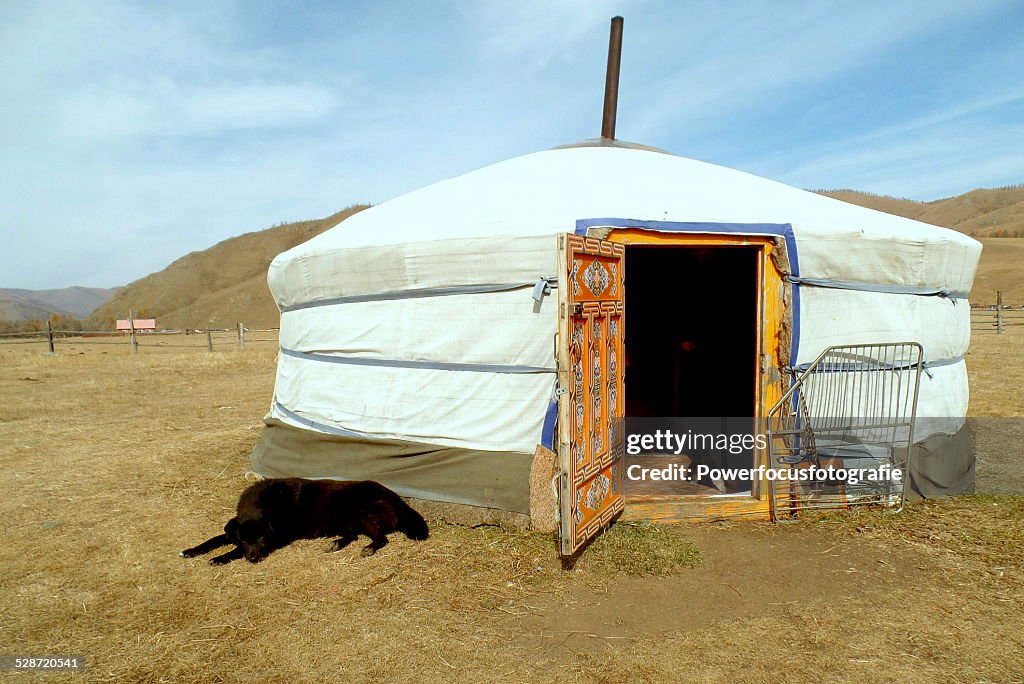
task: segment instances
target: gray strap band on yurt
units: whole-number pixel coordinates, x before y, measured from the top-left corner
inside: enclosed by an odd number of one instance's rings
[[[557,287],[557,277],[545,276],[534,281],[518,283],[467,285],[446,287],[428,288],[336,297],[288,305],[281,308],[282,313],[319,307],[358,303],[439,297],[446,296],[503,292],[533,287],[533,299],[538,301],[546,294],[550,294],[551,288]]]
[[[291,349],[281,348],[280,352],[285,355],[301,359],[329,363],[366,366],[435,370],[522,374],[555,373],[556,369],[552,367],[541,367],[517,365],[413,361],[392,359],[379,359],[322,354],[296,351]]]
[[[866,292],[890,294],[900,294],[920,296],[935,296],[954,300],[967,298],[968,293],[953,291],[945,288],[923,287],[850,281],[832,279],[808,278],[790,275],[786,277],[786,281],[798,285]]]

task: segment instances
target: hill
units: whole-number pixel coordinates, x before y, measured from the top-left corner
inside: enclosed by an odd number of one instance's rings
[[[816,190],[817,193],[850,203],[940,226],[955,229],[977,238],[1024,238],[1024,184],[999,188],[974,190],[958,196],[927,202],[923,202],[849,190]]]
[[[96,329],[112,328],[116,319],[127,317],[129,310],[134,310],[137,317],[156,317],[159,328],[214,327],[230,327],[241,321],[252,328],[277,327],[279,313],[267,287],[266,272],[274,256],[325,231],[367,207],[360,205],[347,208],[323,219],[290,223],[224,240],[208,249],[191,253],[177,260],[164,269],[133,282],[119,291],[114,297],[94,311],[86,321],[86,327]]]
[[[114,296],[119,288],[92,288],[77,286],[67,288],[43,290],[31,290],[8,288],[0,288],[0,320],[17,321],[36,319],[45,320],[54,315],[77,318],[84,318],[97,308]]]
[[[1024,238],[979,238],[984,245],[978,272],[970,296],[971,305],[996,304],[996,290],[1004,291],[1004,303],[1015,306],[1024,305]]]

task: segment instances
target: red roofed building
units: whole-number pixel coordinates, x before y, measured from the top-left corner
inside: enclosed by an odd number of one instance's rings
[[[156,319],[134,319],[134,327],[137,332],[156,332]],[[120,319],[116,321],[116,329],[120,332],[130,332],[132,326],[128,319]]]

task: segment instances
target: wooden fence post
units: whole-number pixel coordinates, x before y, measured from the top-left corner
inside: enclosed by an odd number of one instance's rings
[[[996,330],[997,334],[1002,334],[1003,328],[1003,317],[1002,313],[1003,307],[1003,291],[997,291],[996,318]]]
[[[237,334],[239,349],[240,351],[244,351],[245,346],[244,339],[244,327],[242,323],[238,321],[237,326]]]
[[[55,353],[54,345],[54,341],[52,327],[51,323],[48,319],[47,323],[48,345],[50,355]]]
[[[130,341],[130,346],[132,353],[137,353],[138,347],[137,345],[136,332],[134,324],[134,311],[129,309],[129,313]]]
[[[208,351],[211,352],[213,351],[212,334],[208,324],[206,331],[207,343]]]

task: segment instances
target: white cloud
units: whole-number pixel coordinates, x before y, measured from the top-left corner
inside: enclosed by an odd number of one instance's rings
[[[100,84],[81,87],[55,102],[58,132],[69,140],[86,140],[92,143],[104,143],[109,140],[155,136],[182,137],[250,129],[297,128],[322,121],[338,108],[340,101],[337,95],[321,86],[298,83],[196,85],[182,80],[159,79],[154,81],[134,80],[128,82],[113,80]]]
[[[819,188],[846,188],[923,200],[929,200],[955,195],[975,187],[993,187],[1021,182],[1021,161],[1024,157],[1024,124],[950,120],[934,125],[895,127],[886,135],[858,136],[840,140],[821,149],[797,149],[778,156],[749,161],[744,168],[802,187]]]
[[[873,129],[865,133],[840,141],[843,146],[852,146],[881,141],[897,142],[903,136],[927,133],[960,121],[968,120],[972,117],[984,114],[1002,106],[1024,102],[1024,87],[1013,87],[992,96],[973,97],[960,93],[957,102],[945,103],[939,108],[903,121]]]
[[[487,58],[516,62],[522,68],[537,70],[545,69],[554,59],[571,59],[576,53],[582,40],[591,37],[601,29],[606,33],[610,18],[616,13],[626,13],[638,3],[628,0],[562,0],[555,2],[540,0],[525,0],[514,2],[499,0],[488,0],[466,6],[466,15],[472,25],[472,30],[478,37],[478,47]]]
[[[806,86],[841,80],[851,72],[882,61],[889,49],[965,16],[977,15],[995,3],[916,2],[870,3],[825,2],[780,4],[770,1],[727,6],[733,11],[725,11],[720,4],[693,5],[679,23],[684,33],[674,40],[680,51],[670,63],[686,65],[645,85],[643,97],[645,105],[629,129],[635,139],[656,139],[666,136],[666,129],[683,129],[696,133],[702,128],[714,127],[721,119],[737,112],[768,105]]]

